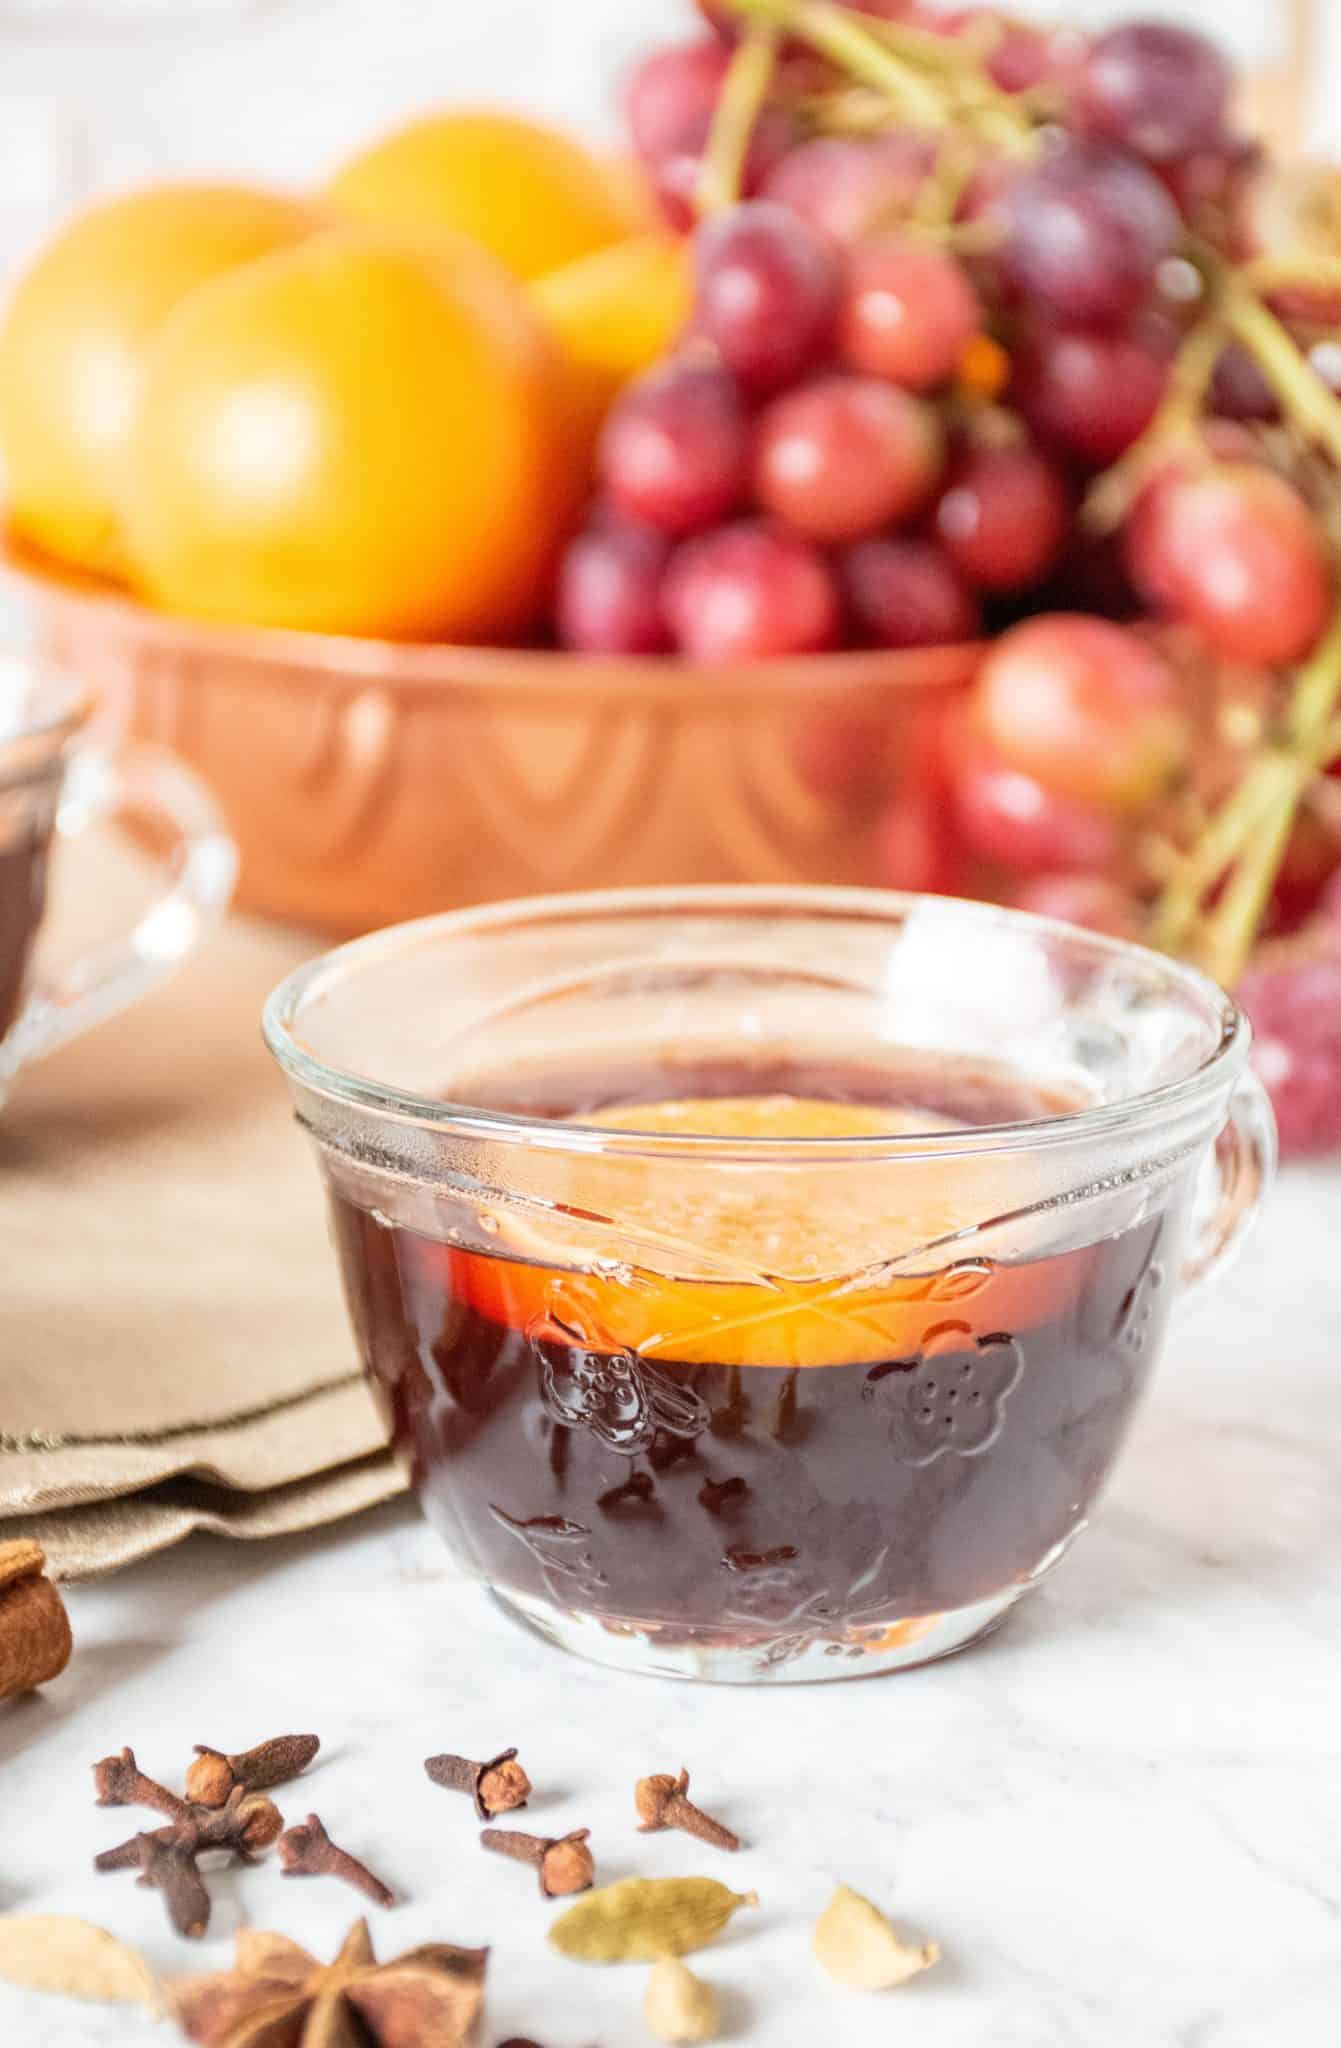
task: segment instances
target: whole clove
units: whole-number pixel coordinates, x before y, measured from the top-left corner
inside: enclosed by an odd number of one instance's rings
[[[160,1841],[154,1834],[141,1834],[136,1839],[141,1885],[157,1890],[162,1894],[170,1921],[179,1934],[192,1939],[202,1938],[208,1927],[211,1907],[208,1893],[197,1869],[193,1852],[181,1843]]]
[[[711,1845],[730,1851],[737,1851],[741,1845],[736,1834],[702,1811],[688,1799],[689,1773],[683,1768],[677,1777],[670,1774],[656,1774],[639,1779],[635,1789],[635,1800],[641,1832],[677,1829]]]
[[[152,1832],[149,1838],[160,1844],[180,1846],[194,1855],[209,1849],[229,1850],[247,1863],[275,1842],[284,1827],[278,1807],[264,1795],[247,1793],[238,1787],[222,1808],[193,1807],[186,1818]],[[139,1834],[95,1857],[95,1868],[102,1871],[139,1867]]]
[[[582,1827],[561,1838],[546,1838],[512,1830],[489,1828],[480,1834],[482,1848],[532,1865],[537,1870],[542,1896],[548,1898],[567,1896],[589,1889],[594,1881],[594,1859],[587,1845],[591,1830]]]
[[[331,1875],[351,1885],[379,1904],[388,1907],[395,1903],[395,1894],[366,1865],[332,1842],[318,1816],[310,1813],[305,1822],[288,1829],[279,1836],[278,1851],[284,1876]]]
[[[206,1745],[194,1744],[195,1760],[187,1770],[185,1785],[187,1799],[196,1805],[221,1808],[234,1791],[261,1792],[293,1780],[310,1764],[321,1746],[318,1736],[307,1734],[274,1737],[242,1753],[228,1754]]]
[[[141,1772],[131,1749],[128,1745],[117,1755],[101,1759],[93,1766],[96,1803],[102,1806],[138,1805],[148,1807],[175,1822],[187,1821],[192,1817],[190,1804]]]
[[[477,1815],[484,1822],[502,1813],[526,1807],[532,1788],[528,1775],[517,1760],[518,1750],[510,1747],[489,1760],[481,1762],[447,1753],[425,1759],[424,1768],[431,1781],[444,1788],[466,1792],[473,1798]]]

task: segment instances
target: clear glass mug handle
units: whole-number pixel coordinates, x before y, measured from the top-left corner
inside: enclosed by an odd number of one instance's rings
[[[1231,1097],[1227,1119],[1204,1166],[1193,1222],[1193,1238],[1181,1275],[1182,1300],[1199,1295],[1206,1280],[1219,1273],[1238,1252],[1273,1177],[1277,1160],[1276,1124],[1267,1093],[1255,1074],[1247,1071],[1238,1082]]]
[[[169,885],[149,903],[129,929],[69,961],[54,963],[38,973],[10,1039],[13,1067],[45,1055],[131,1003],[168,976],[199,948],[226,913],[237,874],[237,853],[212,798],[196,777],[173,757],[153,749],[136,747],[114,756],[90,748],[74,756],[66,775],[55,823],[56,840],[68,840],[126,813],[162,834],[171,871]]]

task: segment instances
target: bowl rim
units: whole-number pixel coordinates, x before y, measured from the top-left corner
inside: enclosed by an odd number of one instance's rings
[[[515,1143],[577,1155],[608,1154],[677,1160],[724,1158],[760,1163],[832,1162],[976,1155],[1091,1142],[1119,1131],[1158,1127],[1229,1092],[1249,1059],[1252,1025],[1233,997],[1198,969],[1146,947],[1021,910],[973,899],[819,884],[675,884],[557,893],[475,905],[394,924],[325,950],[290,972],[272,991],[262,1010],[264,1042],[292,1084],[382,1118],[478,1140]],[[628,1130],[481,1107],[398,1087],[325,1062],[306,1046],[293,1029],[305,998],[326,975],[365,969],[398,948],[549,919],[616,918],[673,904],[682,913],[768,912],[867,919],[892,926],[920,904],[930,903],[966,924],[1004,923],[1088,950],[1100,961],[1136,960],[1196,995],[1219,1029],[1214,1043],[1190,1071],[1117,1100],[1041,1117],[952,1130],[835,1138],[732,1137]]]
[[[866,691],[903,691],[920,698],[961,688],[971,680],[990,643],[984,639],[912,650],[863,649],[725,662],[700,662],[669,655],[599,655],[554,648],[387,639],[222,623],[154,609],[125,587],[57,562],[21,537],[7,521],[0,504],[0,567],[39,607],[83,616],[151,649],[170,648],[251,671],[273,669],[312,687],[356,682],[407,693],[434,693],[445,688],[556,695],[566,689],[623,700],[676,702],[693,693],[739,701],[825,698]]]

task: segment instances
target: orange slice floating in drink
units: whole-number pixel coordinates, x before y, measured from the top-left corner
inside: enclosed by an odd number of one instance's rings
[[[1027,1160],[1013,1154],[936,1152],[934,1137],[963,1127],[924,1109],[769,1095],[619,1104],[573,1121],[650,1137],[710,1137],[729,1142],[707,1160],[650,1152],[605,1159],[591,1180],[600,1214],[499,1210],[489,1220],[498,1255],[452,1252],[453,1288],[493,1321],[598,1352],[630,1351],[649,1361],[790,1369],[879,1362],[937,1349],[962,1351],[987,1338],[1014,1334],[1058,1312],[1078,1291],[1089,1255],[1082,1251],[1030,1258],[1007,1255],[1000,1218],[1026,1211],[1040,1192]],[[922,1135],[929,1145],[857,1158],[759,1160],[728,1148],[730,1139],[863,1139]]]

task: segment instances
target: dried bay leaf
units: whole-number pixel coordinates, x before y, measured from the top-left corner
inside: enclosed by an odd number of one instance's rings
[[[142,2004],[154,2012],[161,2008],[157,1979],[142,1957],[103,1929],[70,1916],[0,1916],[0,1979],[27,1988],[93,2001]]]
[[[657,1879],[629,1878],[590,1892],[553,1922],[547,1938],[565,1957],[584,1962],[656,1961],[693,1952],[718,1937],[739,1907],[759,1904],[756,1893],[740,1894],[714,1879],[690,1877]]]
[[[844,1884],[839,1884],[815,1928],[813,1946],[817,1961],[835,1981],[851,1989],[874,1990],[893,1988],[934,1965],[941,1955],[935,1942],[919,1946],[904,1942],[882,1912],[873,1903]]]

